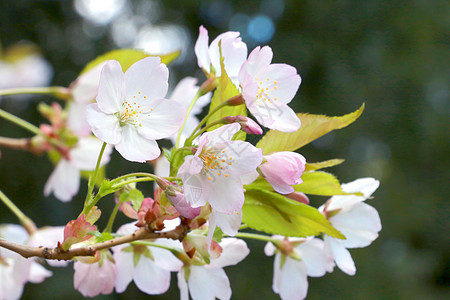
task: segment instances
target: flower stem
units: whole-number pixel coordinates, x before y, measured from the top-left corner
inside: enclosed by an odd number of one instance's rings
[[[114,184],[124,180],[130,177],[135,177],[135,178],[139,176],[144,177],[155,179],[156,175],[150,173],[146,173],[141,172],[137,173],[132,173],[121,176],[116,178],[112,180],[111,179],[111,184]]]
[[[71,98],[71,96],[70,89],[68,88],[58,86],[54,86],[52,87],[43,87],[21,88],[17,88],[0,90],[0,96],[6,96],[24,94],[49,94],[59,99],[63,100],[67,100]]]
[[[118,201],[113,210],[109,218],[106,228],[105,227],[104,232],[110,232],[112,231],[112,227],[119,209],[119,208],[122,203],[119,201]]]
[[[40,132],[39,128],[32,124],[12,114],[1,109],[0,110],[0,117],[1,117],[35,134],[39,136]]]
[[[223,107],[228,106],[228,102],[226,101],[220,104],[212,110],[202,119],[198,125],[187,139],[185,144],[187,144],[192,143],[192,142],[195,138],[197,135],[194,134],[207,122],[207,121],[209,117],[210,117]]]
[[[102,146],[101,150],[99,154],[95,170],[93,176],[90,176],[88,183],[88,192],[86,196],[84,207],[82,214],[83,214],[87,215],[92,208],[92,207],[97,203],[93,201],[93,190],[96,182],[101,160],[105,149],[107,144],[105,141]]]
[[[273,242],[278,241],[270,236],[248,233],[241,232],[237,232],[239,233],[236,233],[235,237],[247,238],[264,241],[269,242]]]
[[[175,148],[176,150],[177,148],[178,150],[181,137],[182,132],[185,126],[189,115],[199,97],[202,95],[202,91],[199,90],[194,97],[189,106],[187,110],[186,116],[182,125],[178,132]]]
[[[14,213],[25,228],[30,235],[36,231],[37,231],[37,228],[34,222],[21,211],[0,189],[0,200]]]

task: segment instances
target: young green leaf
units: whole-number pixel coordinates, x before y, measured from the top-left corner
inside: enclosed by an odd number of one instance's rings
[[[271,130],[257,143],[256,147],[261,148],[264,154],[267,154],[278,151],[294,151],[322,136],[331,131],[343,128],[354,122],[362,113],[364,109],[364,103],[358,110],[347,115],[336,117],[330,117],[323,115],[315,115],[303,113],[298,113],[297,115],[301,121],[301,126],[298,131],[290,133],[285,133],[275,130]]]
[[[305,172],[327,168],[335,166],[340,164],[344,162],[346,160],[342,159],[330,159],[332,160],[321,161],[323,162],[311,163],[306,163],[305,168]]]
[[[218,85],[213,95],[209,109],[210,112],[215,109],[215,108],[229,99],[235,96],[239,95],[239,92],[228,76],[225,70],[224,65],[224,60],[221,56],[221,76],[218,81]],[[208,125],[225,117],[230,116],[234,116],[241,115],[246,116],[246,109],[245,105],[240,105],[238,106],[227,106],[222,108],[208,118],[207,125]],[[240,131],[234,136],[233,140],[245,140],[246,132]],[[218,128],[221,125],[217,125],[210,128],[208,131],[210,131]]]
[[[320,171],[315,172],[305,172],[302,176],[303,183],[293,186],[296,192],[302,192],[308,194],[325,196],[342,195],[363,195],[360,193],[347,193],[343,191],[339,182],[337,178],[332,174],[326,172]]]
[[[116,49],[118,50],[113,50],[102,55],[101,55],[87,64],[80,74],[81,75],[85,73],[101,63],[108,60],[117,60],[121,65],[124,73],[133,63],[146,57],[153,56],[157,56],[161,58],[161,62],[167,65],[169,64],[179,56],[180,50],[169,54],[163,55],[152,55],[145,52],[141,50],[133,49]]]
[[[277,193],[261,189],[247,189],[245,195],[246,199],[243,208],[243,222],[251,228],[271,234],[277,234],[285,236],[303,237],[316,235],[323,233],[336,238],[345,239],[345,236],[335,229],[325,217],[314,207],[297,202]]]

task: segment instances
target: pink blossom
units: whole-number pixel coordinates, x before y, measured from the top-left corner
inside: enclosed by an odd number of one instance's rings
[[[242,89],[242,94],[245,100],[247,107],[260,124],[266,127],[284,132],[293,132],[299,129],[301,124],[300,120],[292,109],[286,105],[294,98],[300,84],[301,79],[294,67],[286,64],[271,64],[273,54],[270,47],[266,46],[262,48],[258,47],[253,50],[239,72],[239,82]]]
[[[198,65],[207,74],[214,73],[217,77],[221,76],[220,54],[219,47],[219,41],[221,44],[221,50],[224,61],[225,70],[229,78],[237,85],[237,78],[240,69],[247,57],[247,47],[246,45],[239,36],[239,32],[226,32],[216,37],[208,47],[208,40],[209,42],[208,31],[202,26],[199,27],[199,36],[196,42],[194,50],[197,57]]]
[[[240,124],[241,126],[241,130],[242,130],[247,133],[254,134],[261,134],[264,132],[261,128],[256,122],[251,119],[247,117],[242,115],[237,115],[239,116],[229,116],[224,118],[230,123],[236,122]]]
[[[93,297],[102,294],[111,294],[113,291],[117,276],[117,270],[111,256],[108,251],[101,251],[101,258],[98,262],[92,263],[85,263],[78,261],[74,263],[74,286],[84,297]]]
[[[147,57],[133,64],[124,74],[120,63],[114,60],[108,61],[102,71],[98,90],[97,103],[87,105],[87,119],[95,135],[101,140],[109,144],[113,144],[118,152],[126,159],[130,161],[143,162],[157,158],[161,154],[156,140],[169,137],[179,129],[184,119],[186,110],[176,102],[164,99],[168,88],[168,70],[158,57]]]
[[[325,235],[324,239],[326,248],[334,258],[338,267],[344,272],[349,275],[354,275],[356,272],[356,268],[350,253],[347,249],[354,248],[360,248],[368,246],[378,237],[378,232],[382,229],[379,215],[376,209],[363,202],[367,199],[375,192],[379,185],[379,181],[372,178],[361,178],[349,183],[341,185],[343,190],[348,193],[361,192],[364,196],[356,196],[352,195],[346,196],[334,196],[327,201],[325,205],[322,205],[319,209],[329,220],[334,227],[347,237],[345,240],[335,238]]]
[[[241,129],[239,124],[233,123],[204,134],[199,137],[199,145],[194,156],[187,156],[178,173],[183,182],[183,186],[187,202],[193,207],[199,207],[204,206],[208,201],[214,210],[227,214],[238,211],[242,208],[244,201],[244,194],[243,185],[240,177],[255,170],[262,160],[262,151],[249,143],[242,141],[231,141],[233,135]]]
[[[196,208],[191,207],[189,203],[186,200],[185,194],[184,193],[182,187],[174,186],[170,188],[165,190],[165,194],[172,204],[181,215],[186,218],[192,219],[199,215],[200,213],[200,207],[194,207]]]
[[[333,270],[334,265],[332,257],[324,250],[324,244],[322,240],[311,237],[306,238],[291,238],[285,239],[278,245],[282,245],[279,250],[271,243],[267,243],[265,249],[265,254],[270,256],[276,253],[274,263],[274,274],[272,287],[275,293],[279,294],[282,300],[290,300],[303,299],[307,296],[308,285],[307,276],[316,277],[320,277]]]
[[[305,169],[306,159],[301,155],[294,152],[282,151],[284,152],[277,152],[264,157],[266,162],[260,165],[259,169],[262,173],[264,177],[278,193],[287,194],[294,192],[292,185],[301,184],[302,182],[301,177]]]
[[[229,281],[223,267],[237,264],[245,258],[250,252],[245,242],[234,238],[224,238],[220,244],[223,250],[222,254],[217,258],[212,258],[209,265],[185,265],[180,271],[177,276],[178,280],[178,286],[180,290],[180,298],[183,300],[189,300],[189,293],[193,299],[230,299],[232,293]]]

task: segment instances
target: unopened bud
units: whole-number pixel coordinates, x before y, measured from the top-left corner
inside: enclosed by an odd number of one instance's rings
[[[251,134],[261,134],[264,132],[261,128],[256,122],[249,118],[242,115],[237,115],[239,116],[230,116],[223,118],[223,119],[227,125],[228,124],[236,122],[240,124],[241,126],[241,130]]]
[[[199,92],[201,96],[202,96],[212,91],[217,87],[218,83],[216,76],[208,78],[205,82],[203,82],[199,89]]]
[[[240,94],[235,96],[231,98],[230,98],[226,101],[226,105],[229,106],[238,106],[244,104],[245,102],[243,97],[242,94]]]
[[[307,205],[309,205],[309,199],[304,193],[300,192],[295,192],[285,195],[287,197],[298,202],[303,203]]]

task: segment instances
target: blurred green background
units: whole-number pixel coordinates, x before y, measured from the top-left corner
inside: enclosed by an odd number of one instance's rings
[[[52,85],[68,86],[88,61],[109,50],[124,47],[138,47],[156,54],[181,49],[183,54],[170,68],[170,84],[172,88],[183,76],[192,75],[204,79],[197,67],[193,48],[201,23],[209,29],[210,39],[227,30],[239,30],[250,51],[257,45],[270,45],[274,52],[274,62],[295,65],[303,80],[297,95],[290,105],[298,112],[333,115],[341,115],[355,110],[364,102],[367,108],[361,118],[348,128],[329,134],[299,151],[311,162],[343,157],[347,162],[330,170],[344,183],[362,177],[376,177],[382,184],[369,203],[379,211],[383,226],[380,236],[369,248],[351,250],[357,269],[356,277],[347,276],[338,269],[322,278],[309,278],[309,299],[448,299],[450,270],[449,211],[446,199],[449,194],[449,133],[448,118],[450,113],[449,90],[450,67],[449,60],[450,4],[446,1],[298,1],[288,0],[236,1],[138,0],[12,1],[2,0],[0,4],[0,39],[3,49],[25,39],[39,46],[43,55],[53,68]],[[87,184],[84,180],[79,194],[71,203],[61,203],[53,197],[45,198],[42,189],[53,167],[46,157],[1,149],[0,168],[0,188],[40,225],[62,225],[77,215],[81,208]],[[279,299],[271,290],[273,258],[263,255],[263,245],[258,242],[248,242],[252,254],[240,265],[226,269],[233,289],[233,299]],[[52,269],[55,275],[39,285],[26,284],[23,299],[82,299],[82,295],[73,289],[72,266],[65,269]],[[37,125],[44,121],[36,112],[38,102],[49,103],[54,99],[34,96],[29,98],[19,97],[3,97],[0,107]],[[110,177],[137,170],[149,171],[148,165],[127,163],[116,153],[107,171]],[[0,119],[0,136],[27,137],[28,133]],[[124,294],[96,297],[102,299],[149,298],[132,284]],[[17,223],[16,218],[0,204],[0,223]],[[169,292],[153,299],[175,299],[180,296],[174,279]],[[113,204],[109,197],[101,206],[107,216]],[[315,206],[321,205],[326,198],[313,197],[310,203]]]

